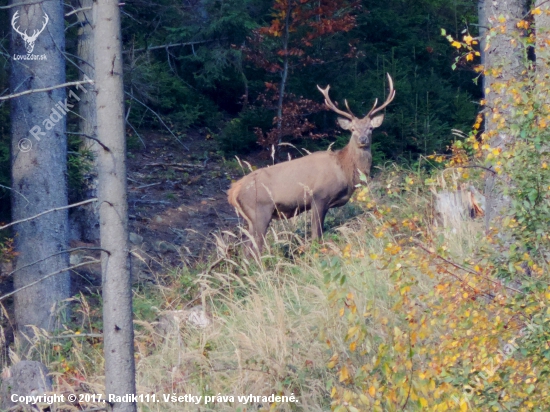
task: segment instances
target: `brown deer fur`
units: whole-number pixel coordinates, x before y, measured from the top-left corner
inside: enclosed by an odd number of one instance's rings
[[[348,145],[341,150],[317,152],[304,157],[256,170],[233,184],[228,192],[228,201],[247,222],[249,232],[254,238],[257,248],[261,250],[270,220],[282,217],[289,218],[308,210],[312,210],[312,238],[316,239],[322,236],[324,219],[328,209],[341,206],[347,203],[355,190],[355,186],[359,183],[359,171],[369,176],[371,164],[371,142],[372,130],[381,125],[384,115],[372,116],[388,105],[395,96],[392,79],[388,74],[390,90],[387,100],[382,106],[376,108],[376,101],[370,112],[362,119],[356,118],[349,110],[345,112],[337,108],[328,97],[329,86],[325,89],[318,88],[325,97],[325,103],[330,109],[347,118],[339,118],[338,123],[344,130],[350,130],[352,134]]]

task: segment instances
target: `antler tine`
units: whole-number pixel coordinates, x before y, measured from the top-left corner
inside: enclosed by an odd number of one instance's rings
[[[375,104],[367,116],[371,117],[376,113],[382,110],[386,107],[391,103],[395,96],[395,92],[393,84],[393,81],[389,73],[387,73],[388,80],[389,84],[389,92],[388,97],[386,100],[380,107],[376,108],[377,101],[376,100]]]
[[[349,107],[347,100],[346,98],[345,101],[344,99],[345,105],[349,113],[353,115],[353,114],[350,108]]]
[[[322,93],[325,98],[325,104],[328,108],[341,115],[351,120],[354,117],[350,110],[349,113],[341,110],[333,103],[328,94],[330,88],[330,84],[324,89],[323,89],[317,85],[317,87],[321,93]],[[346,105],[347,107],[347,103],[346,101]],[[348,109],[349,111],[349,106]]]
[[[21,32],[19,29],[19,25],[18,27],[14,27],[16,26],[16,22],[19,17],[19,11],[16,11],[13,16],[12,19],[12,26],[14,29],[14,31],[20,35],[26,35],[26,29],[25,32]]]

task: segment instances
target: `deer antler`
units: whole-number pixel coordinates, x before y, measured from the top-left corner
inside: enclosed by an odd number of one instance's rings
[[[40,30],[38,30],[34,29],[32,37],[31,35],[29,41],[35,41],[37,38],[44,30],[49,21],[49,17],[45,12],[44,15],[45,20],[43,26]]]
[[[347,108],[349,112],[346,112],[341,110],[333,103],[328,94],[330,88],[330,84],[324,89],[323,89],[317,85],[317,87],[321,93],[322,93],[325,98],[325,104],[328,108],[341,115],[351,120],[355,117],[354,116],[351,112],[347,103],[347,100],[345,103]]]
[[[368,114],[367,113],[367,117],[371,117],[376,113],[382,110],[391,103],[395,96],[395,91],[393,85],[393,81],[389,73],[387,73],[388,80],[389,84],[389,93],[387,98],[385,102],[380,107],[376,108],[376,107],[378,100],[377,98],[372,108]]]
[[[25,29],[25,32],[21,32],[19,29],[19,25],[17,28],[16,26],[16,22],[19,17],[19,11],[16,11],[13,16],[12,19],[12,26],[15,32],[22,36],[23,37],[27,36],[26,31]]]

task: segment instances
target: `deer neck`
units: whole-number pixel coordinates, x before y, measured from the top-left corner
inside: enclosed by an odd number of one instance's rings
[[[367,176],[370,174],[371,161],[372,157],[370,148],[360,148],[355,141],[355,139],[351,139],[347,146],[338,152],[339,161],[344,172],[353,186],[357,185],[360,182],[359,177],[359,170]]]

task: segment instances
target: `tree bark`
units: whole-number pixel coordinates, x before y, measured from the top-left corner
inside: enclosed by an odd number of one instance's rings
[[[484,82],[486,106],[485,119],[485,133],[492,148],[496,148],[511,143],[511,136],[506,132],[507,126],[506,122],[510,117],[511,106],[506,93],[506,87],[499,88],[497,83],[505,84],[519,80],[525,67],[524,62],[526,58],[523,49],[517,40],[519,33],[516,24],[520,21],[527,10],[527,0],[484,0],[484,6],[479,8],[481,18],[486,20],[479,22],[480,26],[487,26],[488,30],[498,33],[489,40],[483,41],[485,76]],[[486,178],[485,187],[486,206],[485,221],[486,231],[490,230],[491,226],[496,226],[501,215],[507,209],[508,201],[503,194],[501,184],[505,179],[490,172]]]
[[[98,142],[85,136],[97,138],[96,131],[97,118],[96,113],[96,96],[94,88],[89,86],[87,90],[82,90],[79,94],[80,100],[78,104],[79,122],[79,132],[83,134],[81,149],[88,152],[92,155],[90,170],[84,177],[83,198],[88,199],[97,197],[98,178],[97,173],[97,161],[99,154],[100,146]],[[82,77],[85,76],[91,79],[95,78],[94,67],[94,52],[93,48],[94,34],[92,29],[93,23],[93,14],[91,8],[94,0],[75,0],[72,5],[77,9],[84,9],[76,14],[80,25],[78,33],[78,62]],[[72,212],[71,219],[71,224],[76,226],[80,241],[93,242],[99,240],[99,216],[96,204],[89,204]]]
[[[542,81],[547,81],[546,76],[550,76],[550,54],[548,50],[550,43],[550,3],[545,0],[537,0],[535,4],[535,8],[540,8],[542,14],[535,14],[534,18],[536,33],[536,44],[535,48],[537,72],[538,78]]]
[[[277,121],[278,141],[278,145],[282,144],[282,120],[283,113],[284,95],[288,76],[289,60],[288,49],[290,38],[290,16],[292,8],[292,1],[288,0],[288,7],[285,18],[285,27],[283,43],[284,60],[283,65],[283,70],[281,74],[281,80],[279,90],[279,96],[277,108]],[[275,150],[278,154],[279,146]]]
[[[66,89],[59,88],[54,90],[24,95],[11,100],[11,128],[12,152],[11,165],[13,195],[12,200],[12,220],[21,220],[48,210],[67,205],[66,118],[62,108],[66,98]],[[11,93],[54,86],[65,82],[65,61],[62,53],[65,49],[63,3],[56,1],[45,1],[41,3],[10,8],[10,14],[20,32],[38,30],[48,20],[35,42],[30,55],[43,56],[46,60],[21,60],[14,58],[10,79]],[[14,276],[14,287],[18,289],[41,278],[48,273],[69,267],[69,256],[60,252],[68,249],[68,212],[64,209],[14,226],[15,247],[18,256],[16,265],[18,269],[35,261],[43,260],[39,263],[17,271]],[[54,318],[60,301],[70,296],[70,279],[68,271],[57,275],[15,294],[15,318],[19,335],[32,336],[32,330],[26,325],[33,325],[48,330],[56,329]],[[22,36],[12,30],[11,48],[13,55],[27,55],[29,43],[25,43]],[[10,4],[17,4],[17,0],[12,0]]]
[[[128,227],[124,101],[120,23],[120,14],[118,0],[97,0],[94,4],[94,33],[95,37],[94,50],[97,119],[97,137],[107,148],[98,150],[98,194],[101,247],[107,252],[102,252],[103,316],[105,368],[105,383],[106,393],[118,396],[135,393],[135,377],[131,279],[129,269]],[[110,407],[112,411],[136,411],[136,403],[114,402]]]

